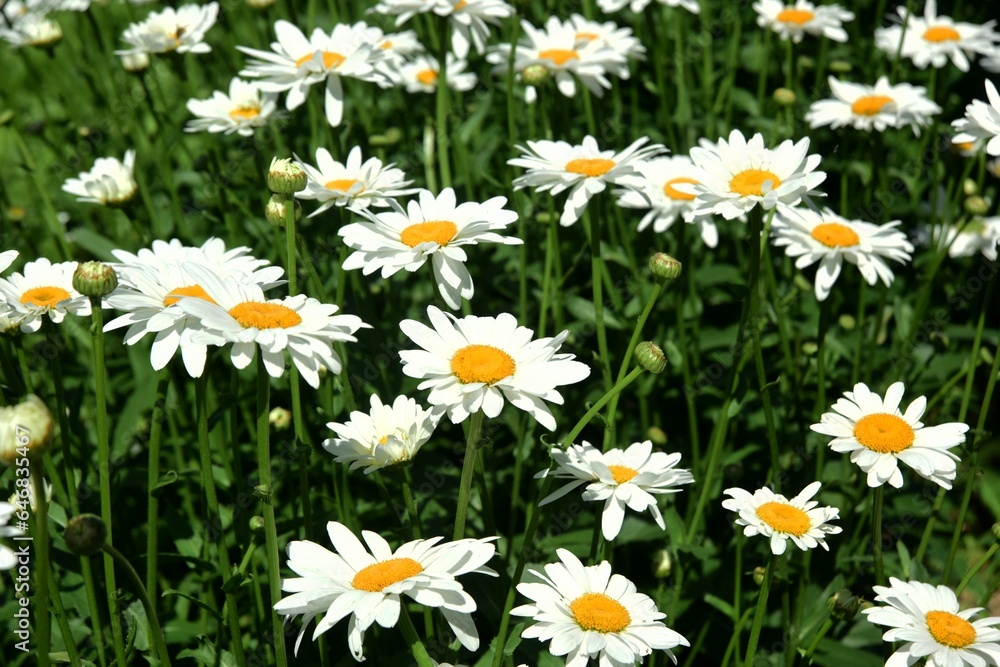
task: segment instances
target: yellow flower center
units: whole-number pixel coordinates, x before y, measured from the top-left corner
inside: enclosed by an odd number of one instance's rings
[[[961,142],[956,144],[956,147],[961,151],[971,151],[974,147],[974,142]]]
[[[278,328],[290,328],[302,323],[302,317],[292,309],[280,304],[253,302],[244,302],[235,306],[227,312],[245,328],[269,329]]]
[[[260,108],[253,106],[241,106],[230,111],[228,115],[229,115],[231,119],[238,122],[252,120],[260,115]]]
[[[952,648],[962,649],[976,642],[977,634],[975,627],[969,622],[954,614],[942,611],[929,611],[925,618],[930,634],[938,643]]]
[[[195,284],[191,286],[174,288],[165,298],[163,302],[164,306],[170,306],[175,304],[183,297],[194,297],[202,299],[214,304],[216,303],[200,285]]]
[[[492,346],[484,345],[469,345],[457,351],[450,361],[450,367],[453,374],[464,384],[477,383],[484,383],[492,385],[514,374],[516,367],[514,359],[504,351]]]
[[[756,509],[757,517],[777,532],[800,536],[806,533],[811,528],[811,522],[806,512],[783,502],[772,501],[764,504]]]
[[[368,566],[357,572],[352,581],[352,585],[356,589],[371,592],[379,592],[389,586],[414,576],[422,572],[423,568],[421,564],[411,558],[395,558]]]
[[[389,40],[385,40],[380,44],[379,48],[383,50],[388,50],[392,48],[392,42]]]
[[[578,32],[575,36],[575,41],[588,42],[593,41],[599,37],[599,35],[595,33],[589,32]]]
[[[459,2],[454,6],[453,11],[457,12],[465,8],[468,4],[467,0],[460,0],[460,2]]]
[[[577,51],[570,49],[547,49],[549,50],[539,51],[538,58],[551,61],[555,66],[565,66],[570,60],[579,60],[579,55]]]
[[[854,436],[862,445],[871,450],[880,453],[898,453],[911,447],[915,439],[915,435],[911,426],[899,416],[883,413],[878,413],[864,416],[856,422],[853,432]]]
[[[680,183],[691,184],[699,184],[697,180],[686,177],[678,177],[669,180],[664,184],[663,189],[664,194],[671,199],[687,201],[693,200],[697,197],[692,194],[685,193],[672,186]]]
[[[425,69],[418,72],[416,75],[417,80],[421,83],[428,86],[432,86],[436,84],[438,77],[438,72],[432,69]]]
[[[596,177],[604,175],[617,165],[613,160],[600,158],[578,158],[568,162],[565,167],[565,171],[589,177]]]
[[[812,231],[811,235],[815,240],[824,245],[831,248],[840,247],[849,247],[858,245],[860,241],[858,234],[850,227],[841,223],[831,222],[818,224]]]
[[[578,625],[585,630],[595,631],[603,633],[618,633],[623,631],[631,624],[631,618],[629,612],[622,604],[606,595],[598,593],[587,593],[575,599],[569,606],[571,612]]]
[[[809,11],[799,9],[789,8],[783,10],[777,15],[776,20],[783,23],[801,26],[815,18],[815,14]]]
[[[959,41],[961,37],[960,33],[953,28],[948,26],[937,26],[927,29],[922,37],[927,41],[938,43],[948,41]]]
[[[629,467],[617,465],[610,465],[608,467],[616,484],[620,485],[629,481],[639,474],[637,470]]]
[[[893,98],[881,95],[860,96],[851,106],[851,110],[854,115],[873,116],[881,112],[884,107],[895,102]]]
[[[24,292],[20,298],[20,302],[25,305],[30,305],[49,308],[56,306],[60,302],[73,297],[68,291],[62,288],[53,286],[44,286],[30,289]]]
[[[322,54],[323,64],[326,69],[330,69],[334,67],[338,67],[346,60],[345,56],[336,52],[328,51],[323,51]],[[296,62],[296,66],[299,67],[313,60],[314,53],[311,53],[300,58]]]
[[[748,169],[738,173],[731,179],[730,186],[731,191],[739,194],[743,196],[760,196],[763,194],[762,190],[764,182],[771,181],[771,190],[777,189],[781,185],[781,180],[777,175],[770,171],[757,169]]]
[[[426,242],[434,242],[440,245],[445,245],[454,238],[458,230],[456,224],[450,221],[430,221],[411,225],[401,232],[401,242],[412,248]]]
[[[349,192],[352,187],[358,182],[356,179],[337,179],[326,182],[324,186],[326,189],[344,192]],[[364,191],[363,187],[360,192]]]

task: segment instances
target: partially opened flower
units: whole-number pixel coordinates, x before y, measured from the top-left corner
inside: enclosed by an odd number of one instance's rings
[[[477,603],[463,588],[457,577],[472,573],[496,576],[495,572],[484,565],[495,556],[494,537],[441,543],[442,537],[413,540],[393,550],[382,536],[370,531],[361,532],[368,549],[342,524],[330,521],[326,526],[335,553],[311,541],[294,541],[287,546],[288,567],[300,576],[282,580],[282,589],[290,594],[275,604],[274,609],[282,616],[303,616],[303,624],[294,648],[297,653],[307,626],[315,617],[321,617],[312,635],[314,640],[349,615],[348,641],[352,656],[358,661],[364,661],[363,650],[364,633],[375,623],[384,628],[394,627],[399,618],[404,595],[424,606],[440,609],[450,627],[463,646],[472,651],[479,649],[479,639],[472,615],[477,609]]]
[[[308,178],[306,189],[295,194],[296,198],[304,200],[315,200],[321,203],[320,207],[307,217],[314,217],[335,206],[343,207],[362,208],[369,206],[387,207],[393,199],[414,193],[416,189],[407,187],[413,182],[407,179],[403,171],[392,164],[384,165],[376,156],[363,160],[361,148],[355,145],[350,151],[344,164],[335,160],[326,148],[316,149],[316,167],[304,161],[296,155],[295,159],[306,173]]]
[[[598,0],[598,5],[603,12],[608,13],[619,11],[627,6],[634,12],[638,13],[643,11],[654,0]],[[680,7],[692,13],[696,14],[700,14],[700,7],[697,0],[655,0],[661,5],[672,7]]]
[[[418,389],[430,389],[428,400],[431,405],[444,408],[453,423],[460,423],[480,409],[490,418],[499,415],[505,399],[530,414],[549,431],[555,430],[557,424],[545,402],[563,404],[563,399],[556,387],[580,382],[590,375],[590,368],[574,359],[574,355],[557,352],[569,333],[565,331],[553,338],[532,339],[533,331],[518,324],[513,316],[505,313],[495,317],[466,316],[460,319],[429,305],[427,312],[433,328],[413,320],[404,320],[400,325],[401,331],[423,349],[400,351],[404,375],[422,380]]]
[[[606,541],[614,540],[620,532],[626,507],[638,512],[649,510],[658,526],[665,531],[666,526],[657,505],[657,495],[680,492],[680,485],[692,483],[694,479],[690,471],[673,467],[679,463],[681,455],[652,451],[652,441],[632,443],[626,450],[613,449],[603,453],[585,441],[580,445],[572,445],[566,449],[552,448],[551,455],[557,467],[554,471],[544,470],[535,477],[541,478],[551,474],[555,478],[572,480],[542,500],[538,506],[545,505],[586,484],[583,494],[583,501],[603,501],[602,531]]]
[[[116,55],[143,53],[153,54],[170,52],[185,53],[209,53],[211,48],[204,40],[206,33],[215,24],[220,6],[216,1],[204,5],[188,4],[176,9],[168,7],[159,12],[150,13],[143,21],[130,25],[123,34],[123,40],[129,43],[129,48],[115,51]]]
[[[829,550],[825,539],[827,535],[837,534],[842,531],[842,527],[830,525],[830,521],[838,518],[839,509],[834,507],[817,507],[818,502],[812,499],[822,486],[818,481],[807,485],[795,498],[789,499],[765,487],[757,490],[752,494],[741,488],[726,489],[723,493],[731,497],[722,503],[723,507],[738,514],[735,523],[744,527],[744,535],[749,536],[761,535],[769,539],[771,552],[777,556],[785,552],[788,539],[803,551],[820,546],[825,550]]]
[[[835,438],[827,444],[836,452],[849,453],[851,462],[856,463],[867,476],[867,486],[877,487],[887,482],[898,489],[904,484],[898,463],[904,462],[923,477],[949,490],[957,473],[955,464],[960,458],[949,450],[963,443],[969,426],[961,423],[947,423],[936,426],[926,426],[920,421],[928,402],[923,395],[912,401],[902,413],[899,408],[904,390],[903,382],[895,382],[887,389],[884,399],[870,390],[864,383],[858,383],[832,406],[833,411],[822,414],[820,423],[811,425],[811,430]]]
[[[992,81],[986,80],[985,85],[989,104],[980,100],[975,100],[966,107],[964,118],[955,121],[951,124],[958,134],[952,138],[953,143],[959,144],[966,142],[986,141],[986,152],[992,156],[1000,156],[1000,94]]]
[[[136,193],[138,187],[134,178],[135,150],[128,149],[121,161],[116,158],[98,158],[89,172],[81,172],[77,178],[70,178],[62,185],[62,190],[77,197],[78,201],[113,206],[120,206],[131,200]]]
[[[898,128],[911,126],[915,135],[919,136],[921,128],[929,126],[933,116],[941,112],[941,108],[927,97],[925,88],[904,83],[890,84],[888,78],[882,75],[873,86],[840,81],[831,76],[828,80],[834,98],[814,102],[805,116],[811,127],[829,126],[834,129],[849,125],[855,129],[867,131],[875,130],[881,132],[890,127]]]
[[[936,0],[926,0],[923,16],[909,10],[904,4],[896,8],[901,22],[906,22],[905,35],[902,24],[876,30],[875,37],[878,48],[894,58],[898,52],[901,58],[910,58],[918,68],[923,69],[929,65],[935,68],[943,67],[949,60],[961,71],[967,72],[970,66],[969,57],[976,54],[985,55],[993,53],[997,35],[993,30],[995,20],[981,25],[954,21],[951,17],[937,15]]]
[[[29,333],[39,331],[46,316],[54,323],[61,323],[67,314],[83,317],[91,315],[91,304],[89,299],[78,292],[73,286],[73,274],[78,266],[77,262],[70,261],[54,264],[44,257],[37,260],[26,263],[22,273],[15,272],[6,278],[0,278],[0,313],[19,323],[22,332]]]
[[[956,594],[946,586],[936,586],[916,581],[905,582],[890,576],[890,587],[875,586],[875,601],[882,604],[861,611],[871,623],[891,628],[883,634],[883,641],[903,644],[885,664],[891,667],[913,665],[924,660],[925,667],[983,667],[1000,664],[1000,616],[971,620],[984,609],[974,608],[960,610]]]
[[[204,100],[191,99],[187,103],[187,109],[198,118],[187,123],[185,130],[189,132],[204,131],[229,134],[236,132],[243,136],[252,136],[255,128],[267,124],[276,108],[276,93],[263,93],[257,83],[244,81],[238,78],[232,78],[228,94],[216,90],[211,98]]]
[[[758,15],[757,24],[761,27],[770,28],[784,40],[791,38],[794,43],[800,43],[805,34],[825,37],[838,42],[846,42],[849,37],[841,24],[854,20],[855,15],[837,4],[816,5],[808,0],[795,0],[788,4],[781,0],[758,0],[752,5]]]

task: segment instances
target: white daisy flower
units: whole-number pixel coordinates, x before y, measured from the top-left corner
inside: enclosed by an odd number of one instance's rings
[[[936,0],[927,0],[923,17],[911,12],[904,36],[902,24],[876,29],[875,38],[877,47],[893,58],[898,51],[901,57],[911,59],[918,68],[924,69],[929,65],[935,68],[943,67],[950,59],[955,66],[965,73],[970,69],[969,56],[975,54],[987,55],[992,53],[998,37],[993,30],[995,22],[991,20],[982,25],[953,21],[950,17],[937,15]],[[904,4],[896,8],[901,21],[906,21],[908,12]]]
[[[212,48],[204,41],[206,33],[216,22],[219,9],[218,2],[212,2],[205,5],[188,4],[176,9],[168,7],[159,12],[152,12],[143,21],[130,25],[123,34],[123,40],[130,44],[130,48],[116,51],[116,55],[139,53],[153,54],[170,52],[185,53],[208,53]]]
[[[850,125],[857,129],[869,132],[873,129],[882,133],[887,127],[902,127],[911,126],[915,135],[919,137],[921,128],[928,126],[933,121],[931,117],[940,113],[942,109],[926,96],[926,88],[903,83],[892,85],[886,76],[880,77],[874,86],[840,81],[831,76],[828,80],[834,98],[814,102],[804,118],[814,128],[828,125],[834,129]]]
[[[790,5],[781,0],[757,0],[753,5],[753,9],[758,13],[757,22],[758,26],[771,29],[784,40],[791,38],[796,45],[801,42],[805,34],[825,37],[838,42],[846,42],[849,38],[841,23],[853,21],[855,17],[853,13],[836,4],[822,5],[818,6],[808,0],[795,0]]]
[[[185,128],[186,132],[238,133],[242,136],[252,136],[255,128],[266,124],[276,109],[277,94],[262,92],[258,83],[244,81],[238,78],[232,78],[228,94],[216,90],[211,98],[204,100],[191,99],[187,103],[188,110],[198,118],[188,122]]]
[[[502,0],[383,0],[367,11],[389,15],[397,15],[396,26],[401,25],[418,13],[433,12],[439,16],[448,17],[452,27],[451,44],[455,55],[459,58],[465,58],[473,45],[478,53],[483,53],[489,34],[489,25],[499,25],[500,21],[514,15],[514,8]]]
[[[18,510],[18,508],[9,503],[0,501],[0,538],[6,538],[24,535],[24,531],[12,526],[7,525]],[[18,558],[13,549],[1,543],[0,544],[0,570],[8,570],[17,566],[18,562]]]
[[[617,204],[626,209],[650,209],[639,221],[637,230],[642,231],[651,225],[655,233],[665,233],[679,219],[696,226],[705,244],[713,249],[718,244],[718,230],[711,216],[695,216],[692,212],[695,195],[676,189],[677,184],[693,184],[698,182],[690,176],[695,170],[693,163],[688,156],[666,156],[636,163],[636,169],[642,179],[639,188],[629,187],[616,190]]]
[[[240,72],[241,76],[260,79],[261,90],[274,93],[287,91],[286,108],[290,111],[302,105],[311,86],[325,80],[325,111],[328,123],[333,127],[338,127],[343,119],[343,93],[341,77],[348,77],[370,82],[379,82],[383,78],[374,65],[385,56],[385,52],[371,43],[368,26],[361,21],[353,25],[336,24],[331,33],[326,33],[317,27],[307,39],[301,30],[287,21],[280,20],[275,23],[276,41],[271,44],[272,51],[264,51],[241,46],[236,48],[252,57],[247,66]]]
[[[200,328],[190,336],[193,342],[221,346],[231,342],[231,361],[237,369],[245,368],[252,362],[259,346],[265,368],[271,377],[280,377],[284,371],[286,350],[307,383],[316,389],[319,385],[319,370],[322,365],[335,375],[341,372],[341,360],[333,348],[335,342],[356,342],[354,334],[359,328],[370,327],[354,315],[335,315],[339,308],[302,295],[291,296],[281,299],[267,300],[260,285],[240,281],[232,277],[222,280],[211,271],[193,263],[184,263],[183,268],[204,290],[211,299],[183,297],[177,303],[189,315],[199,321]]]
[[[425,51],[424,47],[419,41],[415,31],[411,30],[402,31],[397,33],[385,33],[379,28],[375,26],[369,26],[369,38],[375,48],[383,51],[386,61],[399,61]]]
[[[1000,664],[1000,621],[1000,617],[987,617],[976,621],[972,620],[983,608],[971,608],[960,611],[956,594],[950,588],[914,581],[905,582],[890,576],[890,587],[874,586],[875,601],[884,604],[861,611],[871,623],[892,628],[883,634],[883,641],[905,643],[886,662],[887,667],[905,667],[925,660],[925,667],[983,667]]]
[[[601,150],[594,138],[588,134],[581,144],[575,146],[563,141],[527,141],[527,147],[517,146],[524,154],[520,157],[508,160],[509,165],[525,168],[528,172],[514,180],[515,191],[529,186],[537,192],[550,192],[554,196],[570,190],[560,219],[561,226],[570,226],[578,220],[592,197],[606,189],[608,183],[642,189],[643,178],[637,167],[642,161],[666,151],[660,143],[647,145],[648,137],[639,138],[623,151]]]
[[[350,463],[350,470],[364,468],[365,475],[384,468],[411,461],[424,443],[431,437],[442,413],[434,410],[425,410],[413,399],[400,395],[389,405],[384,405],[376,394],[370,398],[371,409],[369,413],[354,410],[346,423],[327,423],[328,428],[334,431],[337,437],[324,440],[322,444],[327,451],[336,457],[336,463]]]
[[[447,622],[463,646],[472,651],[479,649],[479,637],[471,614],[477,610],[476,602],[463,588],[457,577],[472,573],[497,576],[495,572],[484,565],[495,556],[494,538],[466,539],[438,544],[444,538],[419,539],[403,544],[394,551],[382,537],[371,531],[361,532],[368,549],[342,524],[330,521],[326,526],[335,553],[311,541],[295,541],[288,544],[288,567],[300,576],[282,580],[282,590],[292,593],[275,604],[274,609],[284,617],[303,615],[303,625],[295,645],[296,654],[308,624],[318,616],[322,616],[312,635],[314,640],[345,617],[350,616],[348,627],[349,648],[356,661],[363,661],[364,632],[375,623],[384,628],[394,627],[399,619],[403,594],[426,607],[440,608]]]
[[[914,469],[919,475],[949,490],[956,475],[956,462],[960,458],[949,450],[964,442],[968,424],[948,423],[927,428],[920,420],[926,408],[926,398],[922,396],[912,401],[902,413],[899,408],[904,390],[903,382],[896,382],[889,386],[883,399],[873,392],[863,383],[858,383],[831,407],[833,412],[824,413],[819,424],[810,425],[811,430],[834,438],[828,445],[836,452],[851,453],[851,461],[857,464],[867,475],[867,486],[877,487],[887,482],[896,489],[902,486],[903,478],[898,466],[900,461]]]
[[[517,590],[532,602],[512,609],[511,615],[531,618],[536,622],[522,631],[521,638],[550,642],[548,651],[555,656],[566,656],[566,667],[585,667],[593,660],[603,667],[632,667],[656,650],[662,650],[676,663],[670,648],[691,645],[682,635],[670,629],[661,621],[666,615],[659,611],[651,598],[637,591],[635,584],[623,576],[612,572],[610,562],[604,561],[598,565],[585,567],[577,557],[567,550],[559,548],[556,552],[561,562],[545,564],[542,570],[528,570],[540,581],[517,584]]]
[[[991,262],[996,261],[998,254],[998,245],[1000,245],[1000,217],[989,218],[975,218],[963,225],[953,225],[948,227],[946,233],[939,235],[939,247],[947,247],[949,257],[954,258],[970,257],[981,253],[984,258]],[[924,239],[930,241],[931,229],[925,229]]]
[[[515,47],[513,66],[519,81],[526,68],[540,66],[551,72],[560,93],[568,98],[576,95],[575,77],[595,96],[602,97],[605,89],[611,89],[611,83],[604,74],[610,72],[620,76],[620,72],[627,71],[627,62],[624,56],[602,40],[578,40],[576,28],[568,21],[564,23],[554,16],[550,16],[543,30],[539,30],[525,20],[521,21],[524,37]],[[494,72],[506,72],[509,64],[511,44],[500,44],[487,55],[487,61],[494,65]],[[538,97],[534,85],[527,85],[525,89],[525,100],[529,105]]]
[[[693,213],[697,215],[716,214],[730,220],[740,217],[759,205],[766,210],[794,207],[803,201],[810,204],[810,196],[823,196],[816,189],[826,178],[826,172],[814,171],[820,162],[820,155],[807,155],[810,143],[809,137],[794,143],[788,139],[775,149],[765,149],[762,134],[756,133],[748,142],[739,130],[732,130],[728,140],[720,139],[717,145],[707,143],[691,149],[690,155],[699,172],[692,176],[700,182],[693,184],[677,184],[677,190],[697,195]]]
[[[18,321],[22,332],[31,333],[39,330],[46,315],[55,324],[61,323],[67,314],[83,317],[91,315],[91,300],[73,288],[73,275],[79,263],[71,261],[54,264],[45,258],[25,263],[23,273],[16,272],[5,278],[0,278],[0,313],[13,320]]]
[[[663,530],[667,528],[657,505],[656,495],[680,492],[678,485],[691,483],[695,480],[689,470],[673,468],[681,459],[680,453],[670,454],[652,451],[652,441],[645,441],[631,444],[627,450],[613,449],[603,453],[585,441],[580,445],[571,445],[568,449],[552,448],[551,455],[557,466],[554,471],[542,470],[535,478],[543,478],[551,474],[557,479],[573,479],[538,503],[542,506],[560,498],[582,485],[587,484],[583,494],[583,501],[605,501],[602,516],[602,532],[606,540],[611,541],[618,537],[624,518],[626,506],[640,513],[648,509],[659,527]]]
[[[795,497],[790,500],[780,494],[776,494],[766,487],[757,490],[752,494],[742,488],[728,488],[722,493],[731,497],[721,503],[724,508],[737,513],[736,525],[744,526],[743,535],[751,537],[759,534],[769,539],[771,552],[776,555],[784,554],[789,539],[799,548],[804,551],[820,546],[825,550],[829,550],[825,536],[841,533],[842,528],[827,523],[839,517],[839,509],[834,507],[817,507],[818,502],[810,499],[819,491],[821,484],[817,481],[808,485]]]
[[[1000,72],[1000,46],[992,52],[986,55],[981,59],[980,64],[986,71],[997,73]]]
[[[986,80],[985,85],[989,104],[980,100],[975,100],[966,107],[964,118],[953,121],[952,125],[958,134],[953,137],[952,142],[958,144],[966,142],[986,141],[986,153],[992,156],[1000,156],[1000,95],[992,81]]]
[[[369,221],[346,225],[337,231],[346,245],[355,250],[342,265],[345,270],[363,269],[364,276],[379,271],[384,279],[403,269],[413,273],[431,259],[435,282],[444,301],[452,309],[460,308],[462,299],[470,300],[475,293],[472,278],[465,264],[468,258],[463,246],[491,243],[518,245],[524,243],[521,239],[499,235],[497,231],[505,229],[518,219],[517,213],[504,208],[506,197],[494,197],[481,204],[468,202],[458,205],[453,188],[446,188],[436,197],[427,190],[418,190],[418,201],[409,201],[406,210],[392,200],[393,211],[375,213],[363,208],[353,210]]]
[[[555,430],[556,422],[545,402],[563,404],[563,399],[556,387],[580,382],[590,375],[590,369],[571,354],[559,354],[558,350],[570,332],[564,331],[555,337],[532,340],[533,331],[518,324],[513,316],[505,313],[495,317],[467,316],[459,319],[430,305],[427,310],[433,329],[415,320],[404,320],[400,325],[401,331],[423,349],[400,351],[404,375],[423,380],[418,389],[431,389],[428,399],[431,405],[445,408],[451,421],[458,424],[480,409],[490,418],[498,416],[506,399],[516,407],[529,413],[549,431]]]
[[[20,253],[16,250],[10,250],[8,251],[0,252],[0,272],[4,271],[11,266]]]
[[[77,197],[78,201],[113,206],[121,205],[131,200],[137,191],[137,184],[134,178],[135,151],[130,149],[125,152],[122,162],[115,158],[97,158],[90,172],[81,172],[77,178],[70,178],[62,185],[62,190]]]
[[[645,59],[646,47],[634,36],[631,27],[620,27],[612,22],[601,22],[588,20],[579,14],[572,14],[569,19],[569,23],[576,31],[577,44],[584,45],[594,41],[606,45],[623,56],[627,59]],[[613,65],[609,64],[608,69],[616,76],[622,79],[628,79],[630,75],[627,62],[623,62]]]
[[[37,13],[30,13],[22,16],[7,25],[0,21],[0,38],[16,48],[28,46],[41,47],[46,47],[54,44],[62,38],[63,33],[59,24],[45,15]]]
[[[610,13],[618,11],[627,6],[635,13],[641,13],[653,0],[598,0],[598,5],[604,13]],[[696,14],[700,14],[700,8],[697,0],[656,0],[662,5],[670,7],[680,7],[692,13]]]
[[[396,63],[394,67],[389,70],[389,76],[399,85],[405,86],[408,93],[436,93],[440,69],[437,59],[424,55],[419,55],[411,61],[403,61]],[[477,82],[476,74],[470,72],[466,72],[467,62],[448,53],[446,74],[449,89],[463,92],[473,89]]]
[[[417,189],[408,187],[413,180],[407,180],[404,172],[392,164],[384,165],[376,156],[362,162],[361,147],[356,146],[349,152],[346,163],[335,162],[327,148],[319,148],[316,152],[316,168],[295,155],[296,163],[307,173],[308,180],[306,189],[295,194],[298,199],[319,201],[322,205],[307,217],[314,217],[335,206],[349,206],[355,209],[371,206],[386,207],[396,198],[414,193]]]
[[[803,208],[779,210],[773,222],[774,245],[785,248],[786,255],[796,259],[796,267],[801,269],[820,262],[815,279],[816,300],[822,301],[827,298],[840,273],[844,261],[855,264],[868,284],[873,285],[880,279],[888,287],[895,276],[885,260],[890,259],[903,263],[908,262],[914,249],[903,232],[898,230],[900,220],[878,225],[858,220],[848,220],[835,214],[828,207],[820,211]]]

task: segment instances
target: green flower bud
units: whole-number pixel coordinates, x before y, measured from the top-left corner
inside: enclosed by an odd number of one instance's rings
[[[990,210],[990,202],[982,196],[974,195],[965,199],[964,207],[967,212],[973,215],[984,215]]]
[[[372,135],[369,139],[370,146],[377,147],[391,146],[399,143],[403,139],[402,131],[396,127],[389,127],[383,134],[377,135]]]
[[[551,74],[548,68],[540,64],[534,64],[525,68],[521,74],[522,81],[527,85],[536,86],[540,86],[547,82]]]
[[[773,98],[778,105],[785,107],[791,106],[795,104],[797,100],[797,94],[792,90],[784,87],[776,89],[773,93]]]
[[[269,422],[274,429],[279,431],[288,429],[291,423],[292,415],[288,410],[282,407],[274,407],[269,414]]]
[[[101,262],[90,261],[79,264],[73,275],[72,283],[75,290],[88,297],[97,298],[110,294],[118,285],[118,279],[114,269],[110,266]]]
[[[673,280],[680,276],[682,272],[682,264],[676,259],[664,253],[656,253],[648,260],[648,267],[658,282],[663,282],[669,280]]]
[[[271,6],[275,3],[275,0],[246,0],[246,4],[250,7],[258,10],[267,8]]]
[[[849,331],[854,329],[856,325],[856,319],[851,315],[847,314],[843,314],[838,318],[838,322],[841,327],[846,330]]]
[[[661,446],[667,444],[668,438],[665,432],[660,427],[652,426],[647,430],[647,437],[655,444]]]
[[[274,194],[293,194],[305,189],[307,182],[307,176],[303,170],[289,158],[279,159],[275,157],[271,163],[266,178],[267,185]]]
[[[992,527],[992,531],[995,537],[999,540],[1000,540],[1000,523],[994,523]]]
[[[853,68],[851,63],[843,60],[833,60],[829,65],[829,69],[832,73],[839,74],[843,74],[851,72]]]
[[[976,181],[972,179],[966,179],[963,183],[963,191],[966,196],[972,196],[978,194],[978,185]]]
[[[77,555],[87,557],[95,555],[100,552],[107,538],[107,527],[101,518],[93,514],[82,514],[74,517],[69,521],[64,532],[65,541],[70,551]]]
[[[654,577],[662,579],[670,576],[672,569],[672,557],[668,549],[660,549],[654,554],[653,558],[652,569]]]
[[[665,369],[667,365],[667,361],[663,352],[658,346],[651,342],[647,341],[638,344],[635,349],[635,355],[640,366],[645,370],[651,373],[656,374],[662,373]]]
[[[265,210],[265,215],[268,222],[277,227],[282,228],[286,225],[286,214],[287,210],[285,201],[282,199],[282,195],[273,194],[266,205]],[[296,222],[300,220],[302,215],[302,208],[299,200],[294,200],[294,217]]]
[[[853,619],[859,611],[861,600],[848,589],[845,588],[838,591],[831,596],[827,602],[827,606],[832,617],[836,620],[840,620],[847,621]]]

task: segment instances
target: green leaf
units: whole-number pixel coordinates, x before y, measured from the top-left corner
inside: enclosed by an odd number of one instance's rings
[[[168,589],[162,592],[161,597],[177,596],[187,600],[207,611],[215,618],[220,621],[222,620],[218,613],[208,605],[196,597],[186,594],[174,589]]]
[[[729,618],[735,618],[735,610],[731,604],[712,594],[706,594],[703,599],[708,604],[717,609]]]

